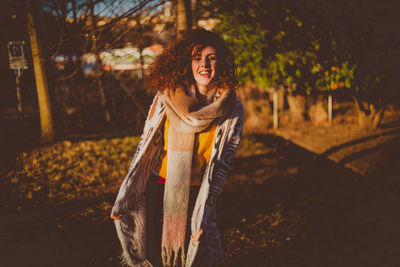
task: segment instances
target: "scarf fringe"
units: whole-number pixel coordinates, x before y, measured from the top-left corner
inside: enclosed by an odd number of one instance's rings
[[[162,248],[162,262],[164,267],[178,267],[178,258],[180,253],[181,259],[181,266],[185,266],[185,257],[186,259],[184,248],[182,247],[178,247],[172,248],[170,247],[168,248],[164,246]],[[172,260],[172,264],[171,266],[171,262]]]

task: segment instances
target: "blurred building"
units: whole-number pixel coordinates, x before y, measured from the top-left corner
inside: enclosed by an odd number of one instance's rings
[[[108,49],[101,52],[99,56],[102,64],[102,68],[107,71],[135,71],[139,72],[142,70],[146,70],[158,55],[162,52],[163,46],[159,44],[154,44],[150,46],[145,48],[141,51],[136,47],[127,47],[115,49]],[[82,66],[83,70],[86,75],[91,75],[95,73],[96,67],[96,57],[94,53],[87,53],[82,56]]]

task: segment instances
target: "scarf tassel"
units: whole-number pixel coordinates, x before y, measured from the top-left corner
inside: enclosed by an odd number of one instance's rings
[[[183,247],[178,247],[172,248],[170,247],[168,248],[164,246],[162,248],[162,258],[163,266],[168,267],[178,267],[178,258],[180,253],[181,259],[181,266],[185,266],[185,252]],[[171,266],[171,262],[172,260],[172,264]]]

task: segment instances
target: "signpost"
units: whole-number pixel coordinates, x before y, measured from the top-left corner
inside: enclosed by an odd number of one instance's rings
[[[22,101],[20,84],[21,70],[29,69],[28,68],[28,67],[24,52],[24,49],[25,41],[9,41],[7,45],[8,49],[9,61],[9,68],[13,70],[16,76],[17,102],[17,110],[20,116],[23,117]]]

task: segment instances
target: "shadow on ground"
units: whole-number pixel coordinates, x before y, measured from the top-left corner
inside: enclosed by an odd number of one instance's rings
[[[224,253],[223,266],[398,266],[400,262],[400,216],[397,210],[400,196],[371,182],[371,178],[358,175],[337,164],[273,135],[259,135],[250,138],[263,149],[252,152],[250,147],[246,147],[247,153],[239,153],[218,204],[218,214],[219,226],[223,240]],[[33,221],[25,221],[23,216],[1,231],[0,255],[5,266],[119,266],[119,258],[120,248],[112,222],[104,218],[105,214],[94,215],[88,211],[84,217],[68,216],[74,211],[61,209]],[[79,210],[87,210],[87,207],[79,206]],[[6,220],[7,216],[3,214],[2,219]]]
[[[278,137],[271,135],[254,137],[268,147],[276,147],[272,151],[263,155],[236,158],[233,171],[220,202],[219,220],[225,243],[225,247],[230,249],[229,253],[225,252],[224,265],[229,266],[398,266],[400,262],[400,231],[397,226],[400,222],[400,215],[395,211],[400,199],[400,195],[378,186],[379,181],[371,181],[376,178],[361,176],[337,164],[316,155]],[[394,158],[392,164],[397,164]]]

